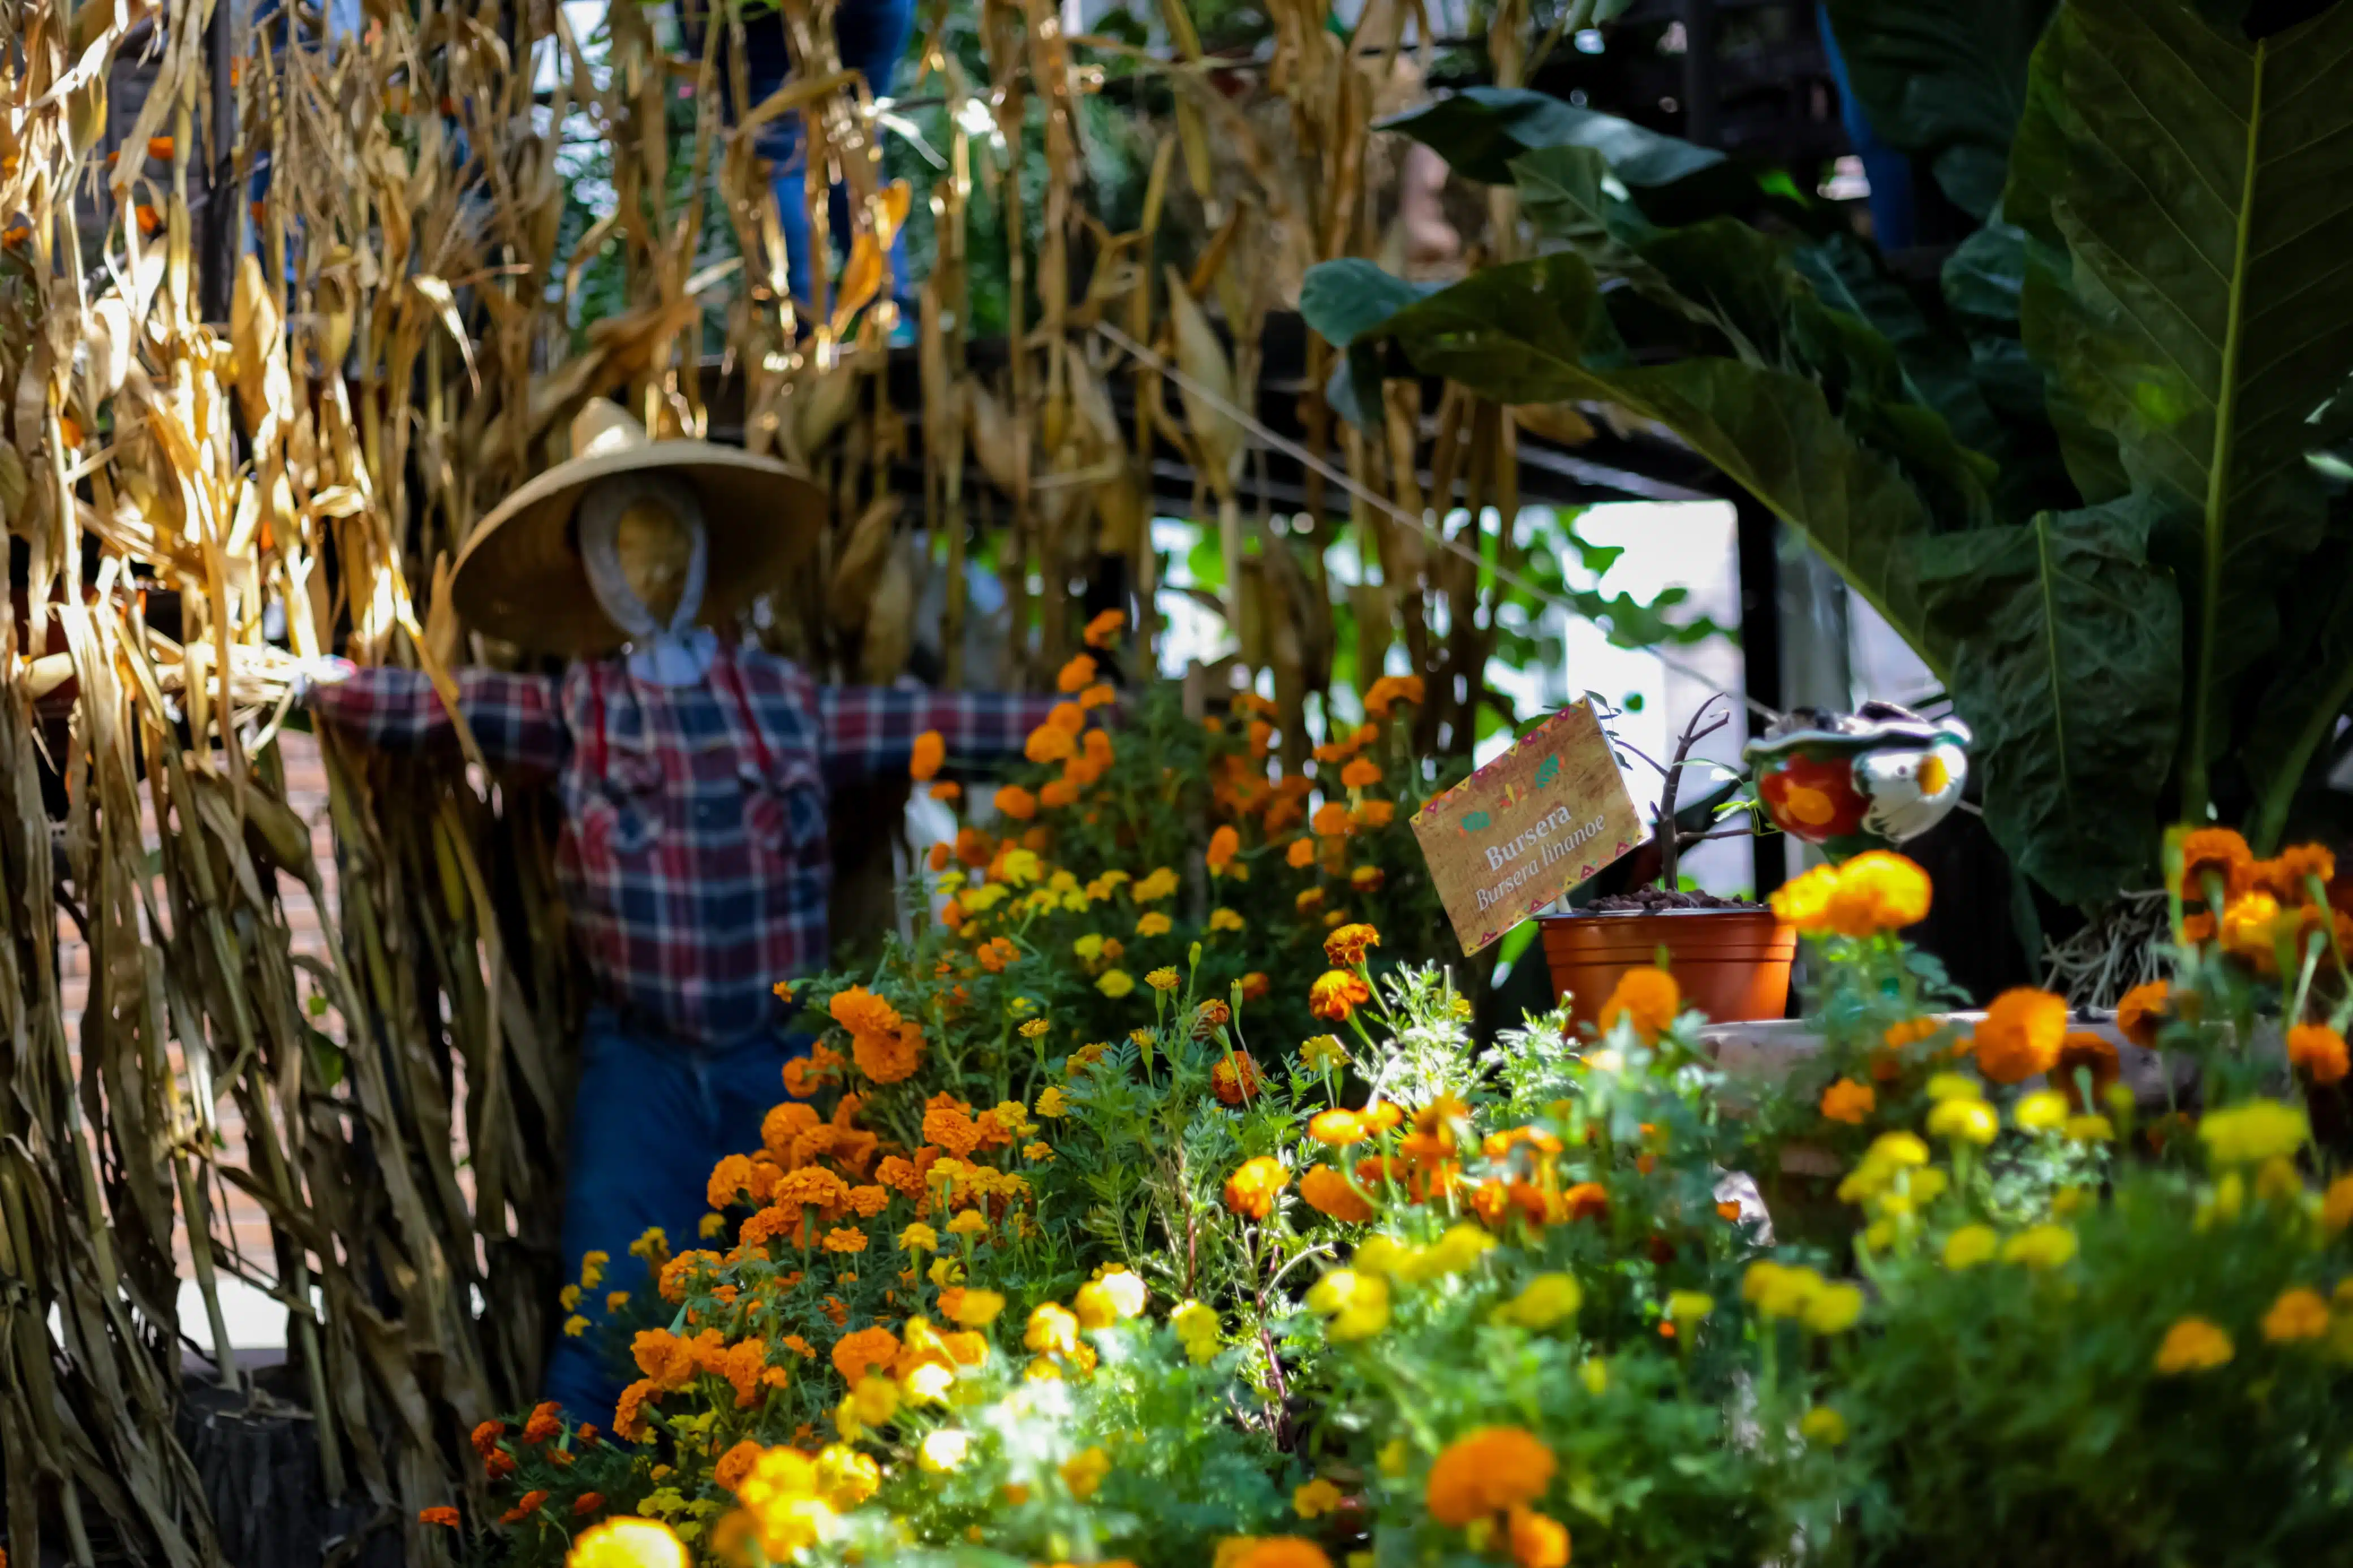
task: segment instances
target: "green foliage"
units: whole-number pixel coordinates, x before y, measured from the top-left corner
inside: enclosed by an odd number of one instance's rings
[[[2353,496],[2331,465],[2353,359],[2353,294],[2328,282],[2353,241],[2353,99],[2319,84],[2353,49],[2353,5],[2339,4],[2264,39],[2177,1],[2067,0],[2039,36],[2044,8],[2030,2],[1982,11],[1910,0],[1838,9],[1839,37],[1889,138],[1933,160],[1949,192],[1988,223],[1952,254],[1936,293],[1903,283],[1852,237],[1765,227],[1689,202],[1716,163],[1675,176],[1650,133],[1625,138],[1524,95],[1488,95],[1408,122],[1505,169],[1532,223],[1568,251],[1492,269],[1423,300],[1345,260],[1312,274],[1302,310],[1348,353],[1353,402],[1406,364],[1504,398],[1611,401],[1669,427],[1790,522],[1916,650],[1977,730],[1989,826],[2021,868],[2062,900],[2093,905],[2149,880],[2158,826],[2172,815],[2250,822],[2266,847],[2313,808],[2338,719],[2353,698],[2353,623],[2337,587],[2353,535]]]

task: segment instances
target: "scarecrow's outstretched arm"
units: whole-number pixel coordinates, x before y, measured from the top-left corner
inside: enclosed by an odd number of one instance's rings
[[[455,728],[438,693],[424,672],[386,666],[357,666],[342,659],[314,660],[303,690],[306,703],[326,721],[375,746],[408,750],[455,742]],[[563,762],[569,742],[557,710],[557,684],[554,678],[470,668],[457,673],[460,707],[485,760],[495,765],[553,773]]]
[[[909,764],[916,737],[930,731],[940,732],[951,758],[977,760],[1020,753],[1030,731],[1045,723],[1059,700],[1050,696],[876,688],[824,687],[818,692],[827,773],[837,782],[904,770]]]

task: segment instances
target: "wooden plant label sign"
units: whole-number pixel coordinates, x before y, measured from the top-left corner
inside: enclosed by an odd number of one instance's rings
[[[1588,700],[1563,709],[1503,755],[1422,807],[1411,823],[1451,923],[1466,953],[1481,952],[1514,926],[1647,838],[1609,742]]]

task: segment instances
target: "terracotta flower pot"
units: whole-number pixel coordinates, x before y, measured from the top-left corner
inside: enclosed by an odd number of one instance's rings
[[[1540,933],[1556,993],[1575,999],[1580,1017],[1593,1019],[1624,973],[1658,962],[1661,949],[1687,1004],[1718,1023],[1780,1019],[1787,1012],[1790,971],[1796,950],[1796,932],[1766,910],[1693,910],[1642,913],[1577,913],[1540,917]]]

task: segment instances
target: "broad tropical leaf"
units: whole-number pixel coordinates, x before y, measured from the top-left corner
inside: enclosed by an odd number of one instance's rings
[[[2068,0],[2045,37],[2011,176],[2020,222],[2068,253],[2064,289],[2027,289],[2028,340],[2054,367],[2095,425],[2114,435],[2125,473],[2162,511],[2151,551],[2177,571],[2191,619],[2185,804],[2201,811],[2210,798],[2207,765],[2228,742],[2238,677],[2273,644],[2277,598],[2324,531],[2321,479],[2307,460],[2311,418],[2353,368],[2353,5],[2336,4],[2305,24],[2256,42],[2175,0]]]
[[[1615,174],[1629,186],[1662,186],[1725,163],[1724,153],[1655,132],[1621,118],[1584,109],[1535,90],[1472,87],[1379,122],[1376,129],[1403,132],[1436,150],[1457,174],[1493,184],[1511,182],[1510,161],[1525,152],[1549,147],[1589,147],[1602,155]]]
[[[1985,774],[1987,824],[2021,868],[2068,901],[2094,902],[2145,879],[2155,843],[2149,826],[2179,742],[2181,605],[2167,574],[2146,557],[2152,510],[2128,498],[2102,507],[2039,515],[2029,522],[1929,540],[1920,552],[1920,594],[1934,617],[1968,640],[1949,686],[1957,708],[1976,729],[1975,755]]]
[[[1562,252],[1483,271],[1398,311],[1374,331],[1398,342],[1418,370],[1451,377],[1507,404],[1604,399],[1666,426],[1799,529],[1861,595],[1908,639],[1939,679],[1949,679],[1952,647],[1922,614],[1913,574],[1915,552],[1931,531],[1920,494],[1895,464],[1862,444],[1841,424],[1813,379],[1711,355],[1651,367],[1633,363],[1606,308],[1595,272],[1579,256]],[[1318,304],[1342,289],[1312,289],[1303,294],[1303,314],[1321,331]],[[1359,321],[1342,319],[1334,324],[1361,343],[1368,334]]]
[[[2012,135],[2024,105],[2029,60],[2053,5],[2052,0],[1828,0],[1833,32],[1852,89],[1873,130],[1887,145],[1927,163],[1948,199],[1978,219],[1989,217],[2001,195]]]

